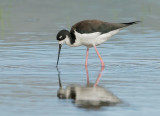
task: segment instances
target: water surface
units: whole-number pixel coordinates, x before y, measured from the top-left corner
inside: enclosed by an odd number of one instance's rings
[[[8,0],[1,0],[0,8],[0,82],[0,114],[4,116],[9,116],[13,115],[20,116],[44,116],[63,115],[67,116],[72,115],[119,115],[123,116],[134,115],[143,115],[148,116],[152,115],[157,116],[160,112],[160,83],[160,52],[160,34],[159,29],[160,21],[159,6],[160,2],[157,0],[148,1],[142,0],[136,2],[133,0],[114,1],[108,1],[104,0],[91,2],[88,0],[83,0],[79,1],[71,0],[64,2],[57,0],[51,1],[53,0],[29,0],[25,1],[17,0],[12,1]],[[59,87],[58,82],[58,73],[56,67],[55,68],[57,58],[58,46],[56,39],[56,35],[59,30],[64,28],[69,29],[74,23],[84,19],[99,19],[111,22],[127,22],[141,19],[142,23],[127,28],[122,31],[104,44],[97,47],[106,65],[99,82],[99,85],[110,91],[116,96],[124,102],[113,106],[104,106],[97,110],[77,107],[73,102],[73,100],[62,100],[57,98],[57,91]],[[83,86],[87,84],[86,74],[85,65],[84,67],[85,59],[86,47],[83,46],[74,48],[64,45],[62,49],[59,65],[59,69],[61,73],[61,78],[64,87],[70,84],[78,84]],[[88,68],[90,83],[95,83],[97,77],[101,68],[99,60],[93,48],[89,51],[89,64]]]

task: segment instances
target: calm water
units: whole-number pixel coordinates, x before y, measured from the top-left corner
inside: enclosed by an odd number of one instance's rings
[[[135,0],[121,0],[117,2],[116,0],[109,1],[103,0],[93,0],[92,2],[88,0],[68,0],[66,3],[58,0],[24,0],[26,1],[18,0],[0,0],[0,73],[0,112],[1,116],[52,116],[59,115],[63,116],[76,115],[102,115],[117,116],[140,115],[149,116],[151,115],[158,116],[160,112],[160,39],[160,34],[159,30],[160,20],[160,0],[140,0],[135,3]],[[137,20],[143,21],[142,23],[126,28],[103,45],[97,47],[106,65],[99,82],[99,85],[110,91],[116,96],[124,102],[113,106],[105,106],[98,109],[79,108],[72,100],[62,100],[57,98],[57,91],[59,87],[58,82],[58,73],[55,66],[57,58],[58,46],[56,39],[56,35],[59,30],[64,28],[69,29],[74,23],[84,19],[99,19],[111,22],[127,22]],[[86,71],[84,66],[86,49],[84,46],[74,48],[64,45],[62,49],[59,65],[59,68],[61,79],[63,86],[67,86],[71,84],[77,84],[85,86],[87,82],[86,75]],[[90,83],[95,83],[97,77],[101,68],[99,60],[93,48],[89,52],[89,64],[88,68]]]

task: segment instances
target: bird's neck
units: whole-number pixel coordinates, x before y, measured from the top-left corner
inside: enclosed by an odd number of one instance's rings
[[[66,41],[65,39],[66,44],[73,47],[80,46],[81,44],[81,42],[77,39],[79,38],[76,38],[74,31],[71,31],[69,35],[66,36]]]
[[[67,45],[72,46],[71,39],[72,39],[70,35],[69,37],[67,34],[65,41]]]

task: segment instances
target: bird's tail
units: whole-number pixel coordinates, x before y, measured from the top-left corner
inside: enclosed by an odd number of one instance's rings
[[[124,24],[127,26],[140,23],[142,21],[136,21],[132,22],[126,23],[121,23]]]

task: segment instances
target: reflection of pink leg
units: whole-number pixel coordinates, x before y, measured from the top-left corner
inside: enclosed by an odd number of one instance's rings
[[[94,85],[95,88],[97,86],[102,75],[103,69],[104,71],[104,65],[103,68],[102,66],[98,76],[96,81]]]
[[[85,67],[86,71],[87,81],[87,85],[89,85],[89,76],[87,64]]]
[[[88,62],[88,60],[89,48],[87,48],[86,57],[85,66],[87,66]]]
[[[95,50],[101,62],[101,66],[104,67],[105,65],[102,59],[102,58],[99,53],[95,45],[94,46]]]

